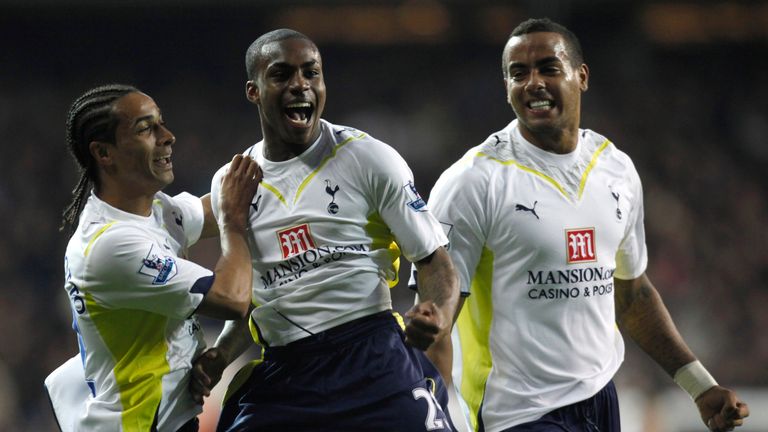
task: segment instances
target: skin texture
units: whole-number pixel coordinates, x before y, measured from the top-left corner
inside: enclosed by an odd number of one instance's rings
[[[325,106],[326,90],[322,70],[322,59],[316,46],[309,39],[293,38],[265,45],[260,58],[256,76],[246,83],[246,96],[249,101],[259,107],[260,121],[265,143],[265,158],[274,161],[284,161],[297,156],[304,152],[320,135],[320,119]],[[288,105],[293,103],[310,103],[312,113],[308,122],[296,122],[289,119],[285,111]]]
[[[588,89],[589,70],[585,64],[573,65],[562,36],[556,33],[540,32],[510,38],[503,51],[504,79],[508,102],[512,107],[518,119],[522,135],[533,144],[545,150],[560,154],[569,153],[576,148],[580,120],[581,94]],[[529,105],[535,101],[548,101],[552,106],[548,109],[538,109]]]
[[[615,287],[615,305],[617,322],[624,333],[628,335],[672,377],[680,367],[697,360],[676,328],[669,313],[656,289],[647,276],[644,274],[633,280],[614,279]],[[748,405],[741,401],[733,391],[719,386],[715,386],[703,393],[695,401],[703,421],[712,431],[724,431],[743,424],[743,419],[749,415]]]
[[[510,38],[503,52],[504,81],[508,100],[518,119],[519,129],[524,138],[543,150],[560,154],[572,152],[577,146],[580,120],[581,96],[588,88],[589,68],[584,64],[575,64],[562,35],[552,32],[536,32]],[[614,279],[616,319],[623,332],[628,335],[672,377],[680,367],[697,360],[677,330],[667,309],[653,284],[645,273],[635,279],[629,280]],[[749,415],[748,407],[733,391],[716,385],[698,397],[696,403],[703,421],[713,431],[724,431],[743,424],[743,419]],[[531,103],[547,101],[544,107],[534,107]]]
[[[113,105],[114,114],[118,119],[114,143],[95,141],[90,143],[89,149],[101,172],[97,196],[115,207],[128,212],[145,216],[149,215],[154,194],[172,182],[174,178],[172,163],[164,163],[157,159],[165,157],[170,158],[176,138],[166,127],[159,109],[152,98],[142,93],[134,92],[121,97]]]

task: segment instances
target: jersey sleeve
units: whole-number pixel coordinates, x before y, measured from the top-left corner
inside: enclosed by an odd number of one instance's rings
[[[428,209],[426,203],[419,194],[414,183],[413,174],[403,158],[393,149],[384,143],[372,143],[366,160],[360,162],[371,166],[371,175],[368,180],[373,194],[373,202],[382,218],[392,232],[405,257],[413,263],[428,256],[439,247],[448,243],[438,222]]]
[[[188,318],[197,308],[212,285],[214,275],[211,271],[192,262],[178,257],[164,244],[159,244],[140,227],[117,223],[108,228],[94,243],[87,257],[88,274],[92,277],[88,284],[88,292],[92,295],[94,300],[109,308],[119,308],[138,309],[180,319]]]
[[[486,241],[486,217],[485,217],[487,189],[489,182],[482,172],[472,167],[471,161],[465,158],[455,164],[441,175],[430,194],[429,204],[435,216],[446,233],[449,243],[447,248],[459,278],[461,295],[465,296],[469,295],[472,280]],[[416,282],[414,273],[412,283]]]
[[[183,217],[184,225],[184,231],[188,246],[195,244],[200,238],[204,223],[204,213],[201,199],[187,192],[183,192],[173,197],[174,204],[181,210]]]
[[[628,225],[623,239],[616,254],[616,270],[614,276],[620,279],[630,280],[639,277],[646,269],[648,260],[647,255],[647,249],[645,241],[643,192],[641,181],[634,167],[635,166],[631,166],[628,173],[633,195],[632,200],[632,208]]]
[[[229,163],[219,169],[214,175],[212,179],[211,186],[211,204],[213,215],[219,224],[221,216],[219,209],[219,204],[221,191],[221,187],[222,179],[227,170],[229,166]]]

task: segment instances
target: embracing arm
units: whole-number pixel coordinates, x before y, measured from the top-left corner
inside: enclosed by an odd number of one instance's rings
[[[409,320],[406,330],[406,342],[419,349],[426,350],[426,354],[436,366],[445,380],[450,381],[452,362],[451,328],[460,310],[458,279],[450,257],[444,247],[441,246],[427,257],[415,263],[417,270],[417,282],[419,302],[409,311],[405,315]]]
[[[246,238],[250,203],[262,177],[261,170],[253,159],[236,154],[223,178],[221,187],[220,210],[221,214],[220,235],[221,254],[214,271],[215,276],[211,287],[197,310],[198,313],[215,318],[224,319],[239,319],[246,316],[250,305],[252,276],[251,257]]]
[[[630,280],[614,279],[616,289],[615,296],[616,319],[620,327],[655,361],[682,387],[689,393],[696,403],[704,423],[713,431],[723,431],[743,424],[743,419],[749,415],[748,405],[742,402],[733,391],[719,386],[698,361],[681,336],[659,294],[645,273],[637,278]]]
[[[216,220],[212,209],[211,198],[211,194],[209,193],[200,198],[203,207],[204,215],[204,222],[203,227],[200,238],[202,239],[205,238],[217,237],[219,235],[219,231],[218,224]]]
[[[202,404],[204,397],[209,396],[211,391],[220,380],[224,370],[230,364],[251,346],[252,342],[248,326],[249,317],[239,320],[227,321],[221,333],[217,339],[213,347],[206,350],[193,363],[192,377],[190,381],[190,390],[195,401]]]

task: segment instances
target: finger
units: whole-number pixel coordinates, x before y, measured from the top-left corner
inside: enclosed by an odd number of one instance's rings
[[[414,347],[420,350],[424,351],[429,348],[433,341],[432,339],[427,338],[420,336],[406,335],[405,343],[409,345]]]
[[[749,408],[747,404],[742,402],[737,403],[738,409],[738,414],[739,418],[744,418],[748,417],[750,413]]]
[[[251,159],[252,160],[248,161],[246,174],[246,178],[256,180],[259,168],[258,164],[254,161]]]
[[[241,163],[243,159],[243,155],[241,154],[237,154],[235,155],[234,155],[232,160],[230,164],[230,172],[233,172],[237,170]]]
[[[425,319],[424,317],[420,317],[416,316],[406,325],[406,333],[409,329],[412,331],[416,331],[423,332],[429,334],[436,334],[440,332],[440,326],[432,319]]]

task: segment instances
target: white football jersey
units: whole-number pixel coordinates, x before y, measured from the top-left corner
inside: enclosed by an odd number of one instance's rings
[[[199,199],[186,193],[173,197],[157,192],[149,217],[127,213],[111,206],[92,194],[82,212],[78,226],[67,247],[65,259],[65,288],[70,298],[87,383],[91,391],[83,415],[77,423],[77,431],[149,431],[155,420],[159,431],[174,431],[201,412],[201,407],[192,400],[188,388],[191,360],[205,348],[201,327],[193,314],[212,284],[212,272],[185,259],[187,248],[199,238],[203,223],[203,210]]]
[[[537,419],[549,411],[591,397],[611,380],[624,358],[623,340],[615,323],[613,278],[634,279],[644,272],[647,262],[643,223],[642,183],[630,159],[607,139],[589,130],[580,130],[577,150],[564,156],[544,151],[523,139],[515,121],[470,151],[441,175],[430,196],[430,206],[449,237],[449,251],[459,275],[462,292],[469,294],[454,330],[455,384],[470,409],[473,428],[477,428],[477,415],[482,403],[482,418],[486,431],[492,432]]]
[[[243,153],[254,157],[263,170],[264,177],[253,200],[250,218],[250,245],[253,268],[253,295],[252,328],[256,342],[269,346],[280,346],[373,313],[391,309],[389,286],[397,281],[400,252],[412,262],[428,256],[447,241],[438,223],[428,210],[415,188],[412,174],[406,163],[394,149],[356,129],[332,124],[323,120],[319,139],[300,156],[281,162],[268,161],[263,155],[263,140]],[[211,195],[214,212],[219,218],[218,207],[221,179],[227,165],[214,175]]]

